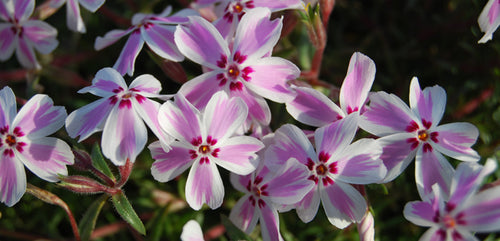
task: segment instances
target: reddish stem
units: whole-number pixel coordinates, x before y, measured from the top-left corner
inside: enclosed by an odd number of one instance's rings
[[[122,187],[127,181],[132,171],[133,167],[133,163],[127,158],[125,165],[121,166],[119,166],[120,178],[119,182],[115,184],[115,187],[118,188]]]
[[[459,110],[453,114],[453,118],[460,119],[464,116],[472,112],[477,109],[480,104],[481,104],[493,95],[494,89],[491,87],[482,91],[480,95],[476,98],[471,100],[467,103]]]

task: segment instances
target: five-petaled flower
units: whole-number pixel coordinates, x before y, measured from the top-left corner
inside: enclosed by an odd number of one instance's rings
[[[41,67],[36,58],[34,49],[43,54],[48,54],[54,50],[57,46],[58,42],[56,38],[57,34],[57,29],[42,21],[38,20],[31,20],[30,17],[33,13],[35,2],[34,0],[2,0],[0,3],[0,18],[8,23],[0,23],[0,60],[4,61],[10,58],[15,51],[18,60],[23,67],[33,69],[39,69]]]
[[[224,195],[224,186],[216,165],[218,165],[232,172],[242,175],[247,175],[256,169],[256,152],[263,148],[263,144],[255,138],[247,136],[234,136],[236,131],[240,128],[247,116],[248,108],[240,98],[230,98],[222,91],[217,93],[211,98],[203,112],[199,111],[180,94],[176,95],[175,102],[169,101],[163,104],[160,109],[158,118],[161,126],[167,133],[174,137],[176,141],[170,143],[172,149],[166,153],[159,142],[152,143],[149,147],[155,160],[152,166],[152,174],[155,179],[162,182],[170,181],[191,166],[186,185],[186,200],[193,209],[199,210],[205,202],[212,209],[218,208],[222,203]]]
[[[446,101],[446,94],[443,88],[437,86],[425,88],[422,92],[417,78],[413,78],[410,85],[410,108],[397,96],[383,92],[378,92],[371,95],[369,106],[362,116],[361,128],[373,134],[381,137],[379,141],[383,147],[383,153],[381,158],[389,171],[383,182],[391,181],[399,175],[416,156],[416,167],[415,174],[418,190],[421,196],[431,191],[432,184],[437,183],[443,190],[448,190],[451,178],[454,171],[452,166],[441,153],[456,159],[464,161],[479,161],[479,155],[471,147],[475,142],[479,134],[477,128],[469,123],[455,123],[438,125],[444,113]]]
[[[477,163],[471,162],[461,163],[457,168],[456,172],[451,181],[450,188],[443,190],[436,184],[432,186],[432,191],[422,197],[423,201],[414,201],[406,204],[404,211],[405,218],[417,225],[431,228],[419,239],[422,240],[432,240],[439,241],[452,240],[456,241],[465,240],[478,240],[472,233],[477,232],[482,233],[500,231],[500,186],[493,187],[485,190],[480,191],[481,184],[485,177],[494,171],[497,165],[496,160],[488,159],[484,167]]]
[[[316,186],[296,205],[298,216],[305,222],[310,222],[316,215],[321,201],[329,221],[338,228],[344,228],[352,222],[360,222],[367,211],[367,205],[364,198],[351,184],[364,184],[375,183],[381,180],[386,174],[386,169],[379,157],[383,150],[374,139],[362,139],[351,144],[358,126],[357,112],[328,125],[317,129],[314,133],[315,149],[303,131],[294,125],[288,124],[281,127],[275,132],[274,141],[268,148],[265,154],[265,159],[276,160],[275,165],[281,165],[290,158],[296,159],[309,170],[309,175],[305,178]]]
[[[132,76],[134,72],[135,61],[145,42],[154,53],[163,58],[174,61],[182,61],[184,57],[177,48],[174,42],[174,32],[177,25],[185,23],[189,20],[186,16],[197,15],[196,11],[189,9],[184,9],[170,16],[172,9],[169,5],[161,14],[145,14],[139,13],[134,15],[132,19],[132,26],[125,30],[113,30],[105,34],[105,37],[97,37],[94,46],[95,50],[100,50],[114,43],[124,36],[130,34],[130,36],[121,52],[119,57],[113,67],[122,75],[128,74]]]
[[[170,138],[166,133],[162,131],[159,125],[157,116],[161,104],[157,102],[149,99],[147,97],[168,99],[170,96],[160,95],[161,85],[157,79],[150,75],[142,75],[133,80],[128,88],[122,76],[115,70],[111,68],[105,68],[98,71],[91,85],[80,90],[78,93],[91,93],[102,98],[72,112],[68,117],[66,121],[66,128],[70,136],[74,138],[80,136],[79,142],[85,139],[95,132],[103,130],[101,143],[103,154],[107,157],[116,165],[124,165],[128,158],[132,163],[143,149],[147,141],[147,130],[144,124],[144,121],[157,137],[164,143],[163,147],[168,149],[168,145]]]
[[[241,97],[249,107],[249,122],[255,120],[266,125],[270,122],[270,109],[263,97],[282,103],[293,99],[294,94],[287,82],[299,76],[300,70],[290,61],[276,57],[268,57],[273,47],[279,39],[282,26],[282,19],[269,20],[271,12],[265,8],[256,8],[247,12],[241,20],[236,32],[233,45],[228,44],[213,25],[201,17],[190,17],[190,24],[183,26],[178,26],[175,35],[175,41],[181,52],[188,58],[208,69],[205,73],[183,84],[179,91],[183,95],[198,108],[204,108],[211,96],[218,91],[223,90],[231,96]]]
[[[478,19],[478,21],[481,31],[484,32],[484,36],[477,43],[485,43],[492,39],[493,34],[497,29],[500,25],[500,1],[496,0],[489,0],[483,9]]]
[[[58,106],[54,106],[52,100],[48,96],[39,94],[34,96],[17,112],[15,96],[13,92],[9,87],[5,87],[0,92],[0,201],[9,206],[16,204],[24,194],[27,185],[25,171],[23,165],[36,175],[45,180],[51,182],[58,182],[58,175],[67,175],[66,165],[71,165],[74,161],[74,156],[69,146],[61,140],[56,138],[46,136],[55,132],[63,126],[66,113],[64,107]]]
[[[67,25],[70,30],[85,33],[86,29],[84,23],[80,14],[80,9],[79,4],[83,6],[86,9],[92,12],[95,12],[104,4],[105,0],[50,0],[50,6],[54,8],[60,8],[66,2],[66,13]]]

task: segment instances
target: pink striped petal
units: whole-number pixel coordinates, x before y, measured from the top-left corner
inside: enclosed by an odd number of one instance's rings
[[[223,57],[227,58],[230,52],[226,42],[214,26],[203,18],[196,16],[190,17],[190,24],[183,26],[179,25],[175,33],[175,42],[181,53],[193,61],[199,64],[207,67],[211,69],[218,69],[217,62]]]
[[[303,223],[308,223],[314,219],[318,211],[320,204],[320,194],[319,189],[317,184],[315,184],[315,185],[304,197],[300,202],[296,204],[296,208],[297,214]]]
[[[260,141],[255,138],[247,136],[237,136],[226,139],[221,140],[217,143],[215,147],[220,149],[214,162],[224,168],[230,171],[239,175],[245,175],[249,174],[254,171],[257,165],[256,160],[257,156],[256,153],[265,146]]]
[[[138,92],[142,95],[148,97],[157,97],[162,88],[160,81],[153,76],[149,74],[143,74],[134,79],[128,88],[136,92]]]
[[[94,133],[100,131],[104,128],[104,124],[108,117],[111,110],[114,106],[109,99],[100,99],[82,107],[70,113],[66,119],[65,123],[66,129],[70,137],[75,138],[80,135],[79,142],[87,138]]]
[[[28,138],[33,139],[44,137],[53,133],[60,129],[64,124],[67,115],[64,107],[60,106],[54,106],[51,98],[45,95],[38,94],[34,96],[22,107],[12,123],[13,127],[20,127],[22,132],[26,133]]]
[[[107,67],[98,71],[92,81],[92,86],[85,87],[78,91],[78,93],[90,93],[102,97],[108,97],[116,95],[115,91],[120,88],[124,90],[128,89],[128,88],[122,76],[116,70],[112,68]]]
[[[8,155],[4,155],[1,153],[2,157],[0,160],[0,201],[11,207],[19,201],[25,192],[26,188],[26,176],[23,164],[16,158]]]
[[[318,154],[322,152],[327,153],[330,155],[340,154],[344,152],[344,150],[352,141],[356,133],[358,125],[358,118],[357,114],[353,115],[350,115],[345,118],[335,122],[327,126],[317,129],[314,136],[316,149]]]
[[[250,67],[253,71],[247,76],[251,79],[245,82],[246,87],[255,93],[273,101],[281,103],[292,101],[295,97],[295,94],[289,85],[287,81],[295,79],[300,75],[300,71],[291,61],[276,57],[267,57],[252,62]]]
[[[342,182],[335,182],[335,184],[326,186],[320,185],[320,193],[323,206],[328,219],[330,223],[338,228],[342,229],[346,227],[351,223],[361,221],[367,209],[367,205],[365,200],[361,194],[354,188],[350,185]]]
[[[277,211],[271,205],[271,204],[266,202],[263,206],[259,208],[260,216],[260,224],[262,237],[263,241],[284,241],[279,231],[279,219]]]
[[[436,216],[436,211],[431,203],[422,201],[414,201],[406,204],[403,212],[405,218],[416,225],[426,227],[430,227],[436,225],[434,221],[434,217]]]
[[[18,22],[23,22],[29,19],[29,18],[32,14],[35,6],[35,1],[33,0],[15,0],[14,3],[14,19]]]
[[[32,20],[24,23],[23,28],[24,32],[23,33],[26,38],[33,43],[33,47],[39,52],[43,54],[47,54],[53,51],[57,47],[59,42],[56,38],[57,34],[57,29],[46,23],[42,21]]]
[[[307,87],[295,87],[296,95],[293,101],[286,103],[286,108],[289,114],[301,123],[317,127],[325,126],[335,121],[344,117],[344,113],[334,102],[317,90]]]
[[[7,86],[1,89],[0,92],[0,128],[11,124],[17,113],[17,109],[15,96],[11,88]]]
[[[442,154],[436,151],[423,151],[423,148],[418,148],[416,155],[416,165],[415,174],[417,186],[420,196],[423,197],[428,193],[432,192],[432,186],[437,183],[439,187],[443,190],[450,190],[450,184],[454,174],[454,170],[450,163],[446,159]]]
[[[413,149],[412,144],[407,141],[410,138],[414,138],[414,133],[399,133],[380,138],[377,140],[382,147],[382,154],[379,158],[383,161],[384,165],[387,169],[387,173],[385,177],[381,182],[384,183],[389,182],[393,180],[401,174],[414,159],[415,157],[418,146]]]
[[[81,17],[80,12],[80,8],[78,2],[78,0],[67,0],[66,3],[66,13],[67,25],[70,30],[82,33],[86,33],[86,29],[82,18]]]
[[[86,9],[92,12],[96,12],[98,8],[99,8],[104,4],[105,0],[79,0],[79,3]]]
[[[32,69],[40,69],[41,67],[36,58],[33,47],[32,43],[31,43],[24,38],[18,38],[16,52],[16,56],[21,65],[25,68]]]
[[[302,130],[295,126],[291,124],[285,124],[278,129],[275,133],[273,138],[273,142],[267,149],[265,153],[265,159],[272,162],[276,165],[282,165],[292,157],[296,159],[303,164],[307,164],[308,160],[309,159],[317,161],[317,156],[313,146],[307,137]]]
[[[470,201],[466,203],[466,207],[464,207],[463,216],[465,222],[465,226],[468,230],[480,232],[494,232],[500,230],[500,187],[497,186],[492,188],[484,190],[473,197]]]
[[[183,227],[183,229],[181,235],[181,241],[204,241],[203,237],[203,233],[201,228],[199,224],[195,221],[193,220],[189,220]]]
[[[70,147],[63,141],[59,139],[51,137],[45,137],[35,140],[31,140],[23,149],[23,151],[19,151],[19,158],[29,170],[44,180],[51,182],[55,182],[59,181],[58,175],[68,175],[66,165],[72,165],[74,161],[74,157]]]
[[[438,151],[446,155],[458,160],[467,161],[478,161],[480,158],[479,154],[474,150],[471,147],[476,141],[479,135],[478,129],[473,125],[469,123],[465,123],[453,123],[437,126],[434,130],[438,133],[437,138],[438,142],[433,145]]]
[[[410,87],[410,108],[423,120],[432,122],[432,127],[437,126],[443,116],[446,104],[446,93],[444,89],[439,86],[427,87],[422,91],[419,85],[418,79],[414,77],[411,82]]]
[[[429,229],[420,237],[419,241],[443,241],[448,240],[445,238],[447,237],[442,235],[442,231],[438,226],[434,226]]]
[[[276,172],[274,177],[267,184],[268,186],[266,190],[269,194],[269,198],[273,203],[280,204],[294,204],[302,200],[302,199],[315,185],[315,183],[307,179],[310,175],[309,169],[304,165],[298,162],[295,158],[291,158],[280,168]]]
[[[0,23],[0,61],[4,61],[10,58],[12,55],[16,47],[17,37],[12,30],[13,25],[10,23]]]
[[[247,104],[249,112],[248,113],[248,119],[257,121],[265,125],[269,125],[271,118],[271,113],[268,105],[264,98],[253,93],[245,88],[240,91],[231,91],[230,94],[231,97],[238,97],[242,98],[245,103]]]
[[[134,110],[146,124],[154,134],[162,143],[166,147],[173,141],[171,136],[168,135],[161,127],[158,120],[158,116],[160,105],[159,103],[146,98],[143,99],[139,102],[135,97],[132,101],[132,105]]]
[[[229,98],[227,94],[223,91],[219,91],[212,96],[205,109],[203,118],[203,122],[207,129],[207,135],[218,140],[227,138],[235,133],[237,129],[241,127],[248,115],[248,108],[241,98]]]
[[[259,219],[259,215],[258,211],[249,199],[251,195],[247,194],[238,200],[238,201],[231,210],[229,218],[233,223],[234,225],[242,230],[247,233],[252,232],[256,225]]]
[[[254,5],[260,7],[265,7],[271,9],[272,12],[274,12],[286,9],[302,9],[304,5],[304,3],[300,0],[277,0],[273,1],[265,0],[253,0]]]
[[[130,33],[136,29],[135,27],[130,27],[129,29],[125,30],[112,30],[108,32],[102,37],[97,37],[95,42],[94,45],[94,49],[96,50],[100,50],[107,47],[111,45],[117,41],[121,38]]]
[[[178,92],[183,95],[195,106],[200,109],[206,108],[205,107],[212,96],[218,91],[222,89],[217,78],[218,73],[215,71],[211,71],[198,76],[190,80],[182,85]]]
[[[205,203],[212,209],[216,209],[222,205],[224,194],[224,187],[219,173],[216,166],[213,162],[199,164],[201,163],[199,161],[195,161],[189,173],[186,185],[185,195],[186,193],[186,200],[189,206],[195,210],[200,210],[203,204]]]
[[[142,38],[139,30],[135,30],[130,36],[122,50],[118,59],[112,68],[116,69],[121,75],[129,74],[127,75],[132,76],[134,71],[135,61],[139,53],[143,46],[144,42]]]
[[[234,173],[230,173],[230,179],[231,183],[235,189],[241,192],[246,193],[250,191],[246,189],[248,188],[247,187],[248,183],[252,182],[252,175],[254,174],[244,175],[238,175]]]
[[[144,40],[148,46],[154,52],[162,58],[167,59],[178,62],[183,60],[184,56],[180,53],[174,41],[174,37],[175,25],[166,25],[154,24],[147,28],[144,26],[141,27],[141,35]]]
[[[175,102],[169,101],[165,103],[160,107],[158,116],[158,120],[161,126],[165,132],[177,139],[182,141],[183,140],[190,143],[194,139],[201,137],[200,112],[186,100],[181,94],[177,94],[175,98]]]
[[[175,142],[171,143],[172,150],[166,152],[163,148],[160,142],[155,142],[150,144],[148,148],[150,149],[152,158],[156,161],[152,164],[151,171],[152,175],[154,179],[160,182],[166,182],[170,181],[180,175],[192,165],[194,160],[190,156],[192,155],[188,152],[192,149],[184,144],[179,142]]]
[[[0,19],[1,19],[5,21],[9,21],[10,18],[11,20],[12,7],[5,1],[0,1]]]
[[[270,20],[271,11],[267,8],[256,8],[248,11],[244,14],[237,28],[234,40],[233,53],[239,53],[247,57],[247,61],[251,61],[262,57],[271,51],[279,39],[282,27],[282,20],[281,18]]]
[[[500,2],[493,0],[489,0],[483,9],[479,16],[478,21],[481,31],[485,33],[482,38],[477,43],[485,43],[492,39],[493,34],[497,29],[500,25]]]
[[[347,73],[340,90],[340,105],[344,112],[348,114],[355,111],[360,111],[364,105],[366,101],[374,80],[376,71],[375,64],[369,57],[356,51],[351,57]]]

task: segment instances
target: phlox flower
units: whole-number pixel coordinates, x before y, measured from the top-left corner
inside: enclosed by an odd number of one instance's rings
[[[2,0],[0,3],[0,18],[7,23],[0,23],[0,60],[4,61],[10,58],[15,50],[17,59],[24,68],[35,69],[41,68],[36,58],[34,49],[43,54],[47,54],[51,52],[57,47],[58,43],[56,38],[57,34],[57,29],[42,21],[38,20],[31,20],[30,17],[33,13],[35,2],[34,0]]]
[[[495,232],[500,230],[500,186],[493,187],[485,190],[479,190],[482,182],[484,178],[495,170],[497,165],[495,160],[489,158],[484,167],[477,163],[469,162],[460,164],[457,168],[456,172],[451,181],[450,189],[441,190],[439,185],[436,184],[432,186],[432,191],[425,195],[422,201],[414,201],[406,204],[404,211],[404,215],[406,219],[419,226],[430,227],[420,239],[421,241],[428,240],[438,241],[451,240],[457,241],[464,240],[480,240],[472,234],[476,232],[482,233]]]
[[[204,241],[203,234],[202,230],[199,224],[194,220],[189,220],[183,227],[181,235],[181,241]]]
[[[306,87],[295,87],[297,95],[293,101],[286,103],[286,107],[291,116],[302,123],[317,127],[325,126],[333,122],[343,118],[354,112],[362,113],[366,101],[374,80],[376,70],[374,62],[367,56],[356,51],[351,57],[347,73],[340,90],[339,103],[340,101],[340,107],[336,105],[333,101],[320,92],[314,89]]]
[[[185,189],[187,203],[195,210],[199,210],[205,202],[212,209],[218,208],[222,203],[224,195],[224,187],[217,166],[220,166],[232,172],[245,176],[255,170],[256,152],[263,148],[263,144],[255,138],[247,136],[233,136],[247,118],[248,108],[240,98],[230,98],[223,92],[218,92],[210,100],[202,113],[188,102],[182,94],[176,94],[175,102],[169,101],[161,106],[158,119],[162,128],[176,140],[170,144],[172,149],[166,153],[159,141],[148,146],[155,161],[152,166],[152,174],[155,179],[161,182],[166,182],[172,180],[190,167]]]
[[[143,150],[147,140],[147,130],[144,124],[144,121],[157,137],[165,144],[163,148],[167,148],[171,138],[164,132],[160,128],[157,117],[160,105],[161,104],[148,98],[166,98],[169,96],[159,95],[162,86],[157,79],[150,75],[142,75],[133,80],[128,88],[122,76],[115,70],[111,68],[105,68],[98,71],[92,82],[92,85],[79,90],[78,93],[91,93],[102,98],[80,108],[72,112],[66,120],[66,128],[69,135],[73,138],[80,136],[79,141],[86,139],[95,132],[103,130],[101,142],[103,154],[115,164],[120,166],[125,164],[127,159],[134,162],[138,154]]]
[[[451,165],[442,154],[464,161],[478,161],[480,157],[471,147],[475,142],[478,136],[478,129],[470,123],[455,123],[438,125],[444,113],[446,102],[446,94],[444,89],[439,86],[427,87],[422,92],[417,78],[413,77],[410,86],[410,108],[397,96],[383,92],[378,92],[370,95],[370,104],[363,116],[360,125],[363,129],[382,138],[378,139],[383,147],[383,154],[381,158],[389,171],[383,182],[391,181],[399,175],[415,157],[416,161],[415,177],[418,189],[421,196],[431,191],[432,184],[437,183],[443,190],[449,190],[450,181],[454,171]]]
[[[80,9],[79,5],[92,12],[95,12],[104,4],[105,0],[51,0],[50,6],[54,8],[59,8],[66,3],[66,13],[67,25],[70,30],[85,33],[86,29],[84,23],[80,14]]]
[[[279,39],[282,26],[282,19],[269,20],[271,12],[265,8],[257,8],[249,11],[243,16],[237,28],[233,45],[229,45],[213,25],[201,17],[190,17],[190,24],[183,26],[178,26],[175,35],[175,41],[180,50],[186,57],[208,69],[208,71],[182,85],[179,92],[198,108],[203,108],[214,93],[221,90],[225,91],[230,96],[241,97],[249,107],[249,120],[256,120],[268,126],[271,117],[269,107],[263,97],[282,103],[293,99],[294,94],[288,84],[288,80],[294,79],[299,76],[300,70],[290,61],[277,57],[268,56]]]
[[[318,129],[314,133],[314,147],[302,130],[291,124],[284,125],[275,132],[274,141],[265,152],[265,159],[276,160],[275,166],[284,165],[289,158],[295,158],[310,171],[304,179],[315,185],[296,206],[298,216],[304,222],[310,222],[316,215],[321,202],[330,223],[339,228],[344,228],[354,222],[361,222],[368,208],[364,198],[351,184],[367,184],[379,182],[386,175],[386,169],[379,157],[383,150],[374,139],[362,139],[351,144],[358,126],[358,118],[356,113]]]
[[[296,159],[292,158],[285,163],[277,168],[271,168],[266,165],[267,160],[262,160],[256,171],[248,175],[242,176],[231,174],[231,182],[235,188],[245,194],[235,205],[232,209],[229,217],[232,222],[246,233],[251,233],[259,221],[263,240],[266,241],[283,240],[279,230],[279,226],[278,207],[285,205],[291,205],[301,200],[307,192],[313,188],[313,183],[306,180],[309,175],[309,172],[305,165],[301,165]]]
[[[132,18],[132,26],[125,30],[111,30],[102,37],[97,37],[94,46],[95,50],[100,50],[114,43],[126,35],[131,34],[121,52],[119,57],[113,67],[122,75],[127,74],[133,76],[135,61],[145,42],[154,53],[163,58],[174,61],[182,61],[184,57],[177,48],[174,42],[174,35],[175,27],[179,24],[187,23],[188,19],[187,16],[193,15],[197,15],[196,11],[189,9],[184,9],[170,16],[172,9],[169,5],[161,14],[149,14],[137,13]]]
[[[492,39],[493,34],[497,29],[500,25],[500,2],[497,0],[489,0],[483,9],[478,19],[478,21],[481,31],[485,33],[482,38],[477,43],[485,43]]]
[[[36,175],[44,180],[51,182],[59,182],[58,175],[67,175],[66,165],[71,165],[74,161],[74,156],[69,146],[61,140],[56,138],[46,136],[58,131],[63,125],[67,114],[63,106],[54,106],[50,97],[40,94],[34,96],[17,112],[15,96],[12,90],[8,87],[4,87],[0,92],[0,201],[4,203],[8,206],[12,206],[18,202],[25,192],[27,186],[25,171],[23,165]]]

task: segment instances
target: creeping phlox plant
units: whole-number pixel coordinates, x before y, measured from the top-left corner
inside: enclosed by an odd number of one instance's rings
[[[376,240],[374,211],[379,203],[369,201],[365,186],[385,186],[409,170],[414,170],[413,189],[421,198],[401,206],[401,215],[417,226],[429,227],[419,240],[479,240],[477,233],[500,232],[500,187],[498,181],[485,185],[488,176],[496,170],[498,160],[489,157],[483,166],[480,155],[473,147],[481,133],[475,125],[465,122],[443,123],[447,97],[445,89],[437,85],[422,88],[417,77],[411,78],[408,104],[396,95],[383,91],[371,92],[375,79],[375,62],[363,53],[353,52],[341,88],[325,90],[317,78],[319,66],[312,66],[311,70],[301,70],[293,58],[285,59],[278,45],[292,25],[285,24],[288,16],[300,17],[315,48],[313,63],[320,64],[326,42],[326,25],[335,1],[327,0],[312,3],[295,0],[197,0],[183,8],[168,6],[159,13],[135,13],[126,29],[108,31],[96,39],[93,45],[98,54],[128,35],[112,68],[103,66],[95,71],[78,94],[93,94],[93,101],[71,105],[70,115],[58,100],[41,93],[33,94],[26,102],[14,86],[5,86],[0,91],[0,202],[9,207],[28,204],[32,199],[21,199],[26,192],[48,203],[62,207],[67,213],[75,240],[92,240],[106,232],[103,214],[109,200],[136,240],[149,239],[160,240],[172,222],[186,223],[184,227],[173,232],[182,240],[190,241],[219,238],[223,240],[295,240],[279,231],[287,225],[280,216],[295,209],[295,219],[306,226],[326,217],[332,230],[345,229],[356,224],[361,241]],[[88,32],[83,21],[98,14],[106,14],[119,20],[121,16],[111,15],[104,0],[49,0],[37,7],[34,0],[0,0],[0,61],[6,61],[15,53],[20,65],[34,75],[46,68],[37,53],[48,55],[58,47],[58,30],[44,21],[66,3],[67,27],[78,34]],[[146,64],[138,55],[144,47],[150,58],[175,80],[183,80],[178,90],[162,94],[164,83],[151,74],[134,75],[137,66]],[[498,0],[489,0],[479,18],[479,27],[485,34],[478,42],[486,43],[500,24],[500,4]],[[79,194],[100,194],[81,214],[75,215],[68,204],[56,194],[69,190]],[[151,210],[162,209],[153,215],[138,214],[125,194],[126,190],[158,199],[161,207],[150,205]],[[219,209],[222,215],[211,223],[222,223],[203,234],[201,214]],[[33,185],[37,178],[26,173],[25,166],[36,176],[66,190],[45,190]],[[145,170],[150,181],[134,181],[134,173]],[[276,111],[287,112],[291,120],[274,119]],[[103,7],[103,12],[81,16],[80,5],[92,13]],[[184,71],[184,62],[198,69],[189,74]],[[181,212],[190,212],[194,218],[175,218]],[[124,187],[130,180],[135,187]],[[8,234],[0,228],[0,237]]]

